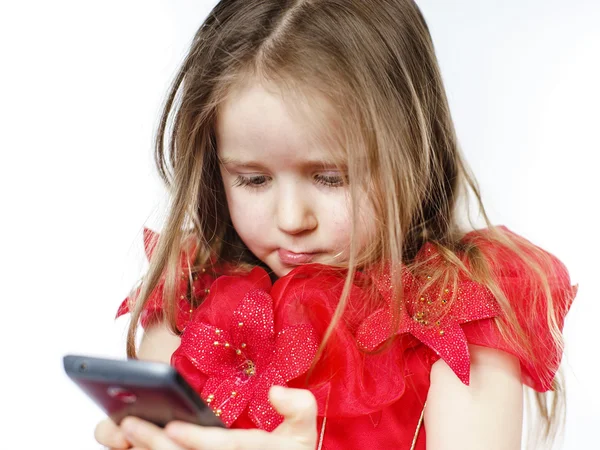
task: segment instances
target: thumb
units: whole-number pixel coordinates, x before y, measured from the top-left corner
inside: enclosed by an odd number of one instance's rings
[[[289,388],[275,385],[270,388],[269,395],[269,399],[273,406],[280,414],[284,416],[284,422],[275,430],[279,433],[298,435],[308,437],[316,434],[317,403],[315,398],[309,390]]]

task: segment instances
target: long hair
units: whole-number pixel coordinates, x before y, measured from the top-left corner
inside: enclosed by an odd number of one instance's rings
[[[260,263],[250,253],[231,225],[218,164],[215,125],[221,104],[246,83],[267,81],[314,104],[315,114],[305,117],[310,123],[326,113],[317,105],[328,104],[339,124],[335,141],[344,153],[350,184],[354,224],[358,216],[356,200],[358,190],[367,193],[375,211],[377,233],[367,249],[356,249],[351,238],[346,286],[315,363],[343,314],[356,268],[377,261],[388,261],[391,267],[405,266],[418,272],[414,257],[426,241],[434,243],[447,263],[439,273],[432,273],[432,282],[453,283],[461,270],[469,266],[472,276],[492,289],[505,315],[496,322],[505,338],[517,342],[531,360],[536,358],[507,298],[495,280],[493,267],[483,257],[475,241],[465,246],[461,239],[470,224],[469,197],[473,198],[489,230],[485,238],[512,251],[522,261],[536,293],[531,300],[533,310],[537,302],[546,302],[548,326],[560,350],[563,344],[548,277],[552,264],[546,254],[526,241],[519,242],[492,226],[485,212],[477,184],[462,157],[428,26],[413,0],[362,1],[354,0],[220,0],[198,31],[168,94],[156,139],[155,158],[160,174],[170,191],[171,202],[167,219],[134,309],[128,335],[128,356],[135,357],[136,328],[143,306],[162,275],[166,277],[165,293],[166,319],[175,334],[175,282],[180,275],[179,256],[186,234],[193,233],[202,245],[193,266],[199,267],[207,264],[211,255],[240,266]],[[534,393],[536,414],[541,420],[540,434],[532,433],[535,442],[551,443],[564,420],[564,391],[558,376],[554,381],[554,393]],[[403,307],[401,278],[395,272],[392,277],[395,312]]]

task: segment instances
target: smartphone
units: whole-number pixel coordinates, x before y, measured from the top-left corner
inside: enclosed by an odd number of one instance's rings
[[[205,426],[226,427],[223,423],[178,372],[168,364],[130,359],[126,360],[107,359],[80,355],[67,355],[63,357],[64,369],[67,375],[118,425],[125,416],[135,416],[162,427],[172,420],[178,420]]]

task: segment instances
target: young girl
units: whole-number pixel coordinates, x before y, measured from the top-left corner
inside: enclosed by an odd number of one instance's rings
[[[523,385],[535,392],[537,417],[542,420],[543,432],[530,434],[547,449],[562,419],[564,393],[556,375],[562,355],[561,328],[575,294],[565,267],[557,259],[506,228],[489,224],[476,184],[460,154],[430,34],[418,7],[410,0],[222,0],[199,30],[168,97],[157,138],[156,161],[173,197],[167,222],[160,236],[146,229],[144,242],[151,267],[140,285],[121,306],[117,315],[131,312],[127,355],[172,363],[230,429],[215,429],[173,422],[163,430],[136,418],[126,418],[119,428],[107,419],[96,428],[97,441],[112,448],[179,449],[514,449],[521,448]],[[468,225],[468,192],[475,195],[488,228],[477,230]],[[138,352],[134,345],[139,322],[146,329]]]

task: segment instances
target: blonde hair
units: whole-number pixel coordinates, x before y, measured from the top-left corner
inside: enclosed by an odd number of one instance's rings
[[[171,87],[157,134],[155,159],[160,173],[170,191],[172,204],[132,315],[128,338],[128,355],[134,357],[137,324],[147,299],[161,277],[165,274],[165,319],[177,334],[175,289],[181,246],[188,232],[194,234],[202,245],[192,267],[207,265],[210,255],[241,266],[259,264],[237,235],[229,217],[218,166],[215,125],[220,105],[239,87],[253,80],[264,80],[307,98],[322,98],[336,111],[340,132],[336,139],[346,154],[351,193],[367,192],[375,211],[378,232],[371,246],[359,253],[351,238],[349,268],[344,293],[321,347],[321,352],[343,312],[356,268],[382,259],[395,268],[402,264],[418,272],[415,255],[426,241],[434,243],[447,264],[433,275],[432,282],[454,283],[461,270],[491,288],[504,312],[505,319],[495,321],[507,340],[515,342],[531,360],[537,360],[527,336],[520,327],[510,304],[494,278],[494,271],[474,241],[465,246],[459,219],[465,211],[459,208],[459,199],[473,195],[489,230],[485,238],[507,248],[525,263],[526,273],[535,289],[531,304],[546,302],[548,326],[559,350],[564,347],[548,278],[553,266],[549,256],[524,240],[518,241],[492,226],[486,214],[476,182],[462,158],[429,30],[417,5],[411,0],[370,1],[346,0],[223,0],[215,7],[196,34],[188,54]],[[553,393],[533,393],[542,428],[529,436],[545,445],[553,441],[564,419],[564,389],[557,376]],[[395,312],[403,306],[401,279],[393,274]],[[352,195],[354,224],[357,217],[356,195]]]

